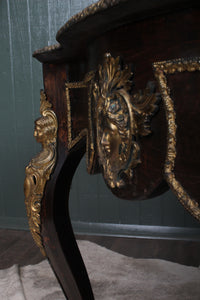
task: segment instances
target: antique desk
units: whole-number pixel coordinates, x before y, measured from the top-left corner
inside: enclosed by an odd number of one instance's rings
[[[76,243],[70,221],[68,205],[69,191],[74,172],[85,152],[87,156],[87,169],[90,174],[101,172],[108,187],[118,197],[126,199],[146,199],[161,194],[170,187],[187,211],[200,221],[199,193],[200,175],[200,161],[199,157],[200,147],[199,105],[200,89],[200,9],[197,1],[189,0],[149,0],[101,0],[70,19],[57,33],[58,44],[36,51],[33,56],[43,63],[44,89],[41,93],[41,116],[35,123],[35,138],[42,146],[42,150],[29,164],[26,169],[25,190],[25,199],[31,232],[42,253],[47,256],[66,296],[71,300],[87,300],[94,299],[88,276]]]

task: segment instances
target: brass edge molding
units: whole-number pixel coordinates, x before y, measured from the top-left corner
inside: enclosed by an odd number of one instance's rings
[[[95,73],[93,73],[93,77],[90,83],[89,89],[88,92],[88,126],[87,145],[87,150],[86,148],[87,155],[86,160],[87,167],[87,171],[89,174],[93,174],[94,172],[95,153],[94,137],[93,126],[93,112],[92,101],[92,97],[94,81]]]
[[[35,57],[39,54],[41,54],[53,52],[59,50],[63,49],[62,48],[62,46],[58,43],[56,44],[44,47],[33,52],[33,57]]]
[[[60,36],[61,35],[69,28],[75,24],[78,23],[86,18],[99,12],[103,11],[120,3],[128,1],[126,0],[101,0],[91,5],[90,5],[84,9],[80,12],[73,16],[61,27],[57,33],[56,38],[58,41]]]
[[[68,148],[69,150],[75,146],[82,138],[86,136],[87,138],[87,150],[88,148],[88,129],[86,128],[82,129],[78,135],[73,139],[72,138],[72,127],[71,108],[70,93],[70,89],[76,89],[85,88],[89,88],[90,83],[94,75],[94,72],[91,72],[87,73],[83,81],[77,82],[69,82],[65,83],[65,89],[67,105],[67,122],[68,144]]]
[[[189,72],[200,71],[200,58],[196,58],[186,59],[179,59],[159,62],[155,62],[153,65],[155,76],[158,81],[161,95],[162,95],[164,102],[166,118],[168,125],[167,150],[166,158],[165,162],[164,171],[165,177],[169,185],[181,203],[196,219],[200,221],[200,208],[198,202],[191,198],[176,178],[174,173],[175,161],[177,153],[176,152],[176,131],[177,127],[176,122],[176,114],[173,101],[170,94],[170,88],[168,87],[167,78],[166,76],[170,74],[174,74],[177,72]]]
[[[128,1],[126,0],[101,0],[97,2],[90,5],[75,15],[70,18],[59,30],[56,35],[56,40],[59,40],[60,35],[62,35],[67,29],[76,24],[80,22],[86,18],[99,12],[103,11],[120,3]],[[50,53],[57,50],[61,50],[63,49],[60,43],[56,43],[58,44],[51,45],[34,51],[33,55],[34,57],[38,55],[39,54]]]
[[[120,57],[113,58],[110,53],[106,53],[102,65],[99,65],[97,76],[93,83],[92,96],[92,103],[94,114],[93,118],[95,126],[96,134],[94,134],[96,141],[95,145],[99,164],[101,166],[104,178],[107,184],[111,189],[124,187],[127,183],[130,184],[134,175],[134,170],[140,162],[140,147],[138,142],[140,137],[145,136],[151,133],[150,126],[150,117],[152,117],[157,107],[158,98],[152,89],[153,85],[148,85],[144,90],[134,94],[131,93],[132,85],[132,73],[130,67],[126,65],[122,68],[120,61]]]
[[[25,176],[24,186],[25,202],[29,224],[30,230],[34,240],[44,256],[46,255],[41,234],[41,210],[42,200],[46,183],[50,178],[55,166],[57,154],[56,150],[57,142],[57,134],[58,124],[56,115],[52,109],[51,111],[51,103],[47,101],[44,91],[41,91],[40,96],[40,109],[41,117],[35,121],[35,127],[34,136],[38,142],[42,144],[42,149],[40,153],[32,159],[28,165],[25,170],[26,178]]]

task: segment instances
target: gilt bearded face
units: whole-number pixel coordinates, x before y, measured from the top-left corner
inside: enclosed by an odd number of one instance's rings
[[[35,125],[34,136],[37,142],[40,143],[42,142],[44,133],[43,132],[42,128],[38,120],[37,122],[36,120]]]
[[[48,144],[49,143],[53,142],[53,141],[55,138],[57,130],[58,129],[54,127],[55,118],[53,114],[49,113],[49,115],[43,116],[35,121],[35,125],[34,136],[37,142],[43,144],[43,146]]]

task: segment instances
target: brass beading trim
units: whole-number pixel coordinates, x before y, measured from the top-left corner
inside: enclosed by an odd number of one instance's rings
[[[69,82],[65,83],[65,87],[67,106],[67,128],[68,138],[67,136],[68,142],[68,148],[69,150],[75,146],[82,138],[86,136],[87,138],[87,149],[88,147],[88,128],[86,128],[82,129],[80,133],[73,139],[72,138],[72,127],[71,108],[70,93],[70,89],[75,89],[88,88],[89,90],[89,86],[91,81],[94,76],[94,72],[90,72],[88,73],[87,73],[83,81],[77,82]],[[88,97],[89,101],[88,102],[89,106],[89,110],[88,114],[90,115],[90,102],[89,91],[88,93]]]
[[[167,151],[164,169],[165,178],[171,188],[172,189],[182,205],[198,220],[200,221],[200,208],[198,202],[190,197],[180,183],[176,178],[174,173],[175,161],[177,153],[176,150],[176,131],[177,127],[176,122],[176,114],[173,101],[170,94],[170,89],[167,82],[167,75],[172,75],[178,72],[189,72],[200,71],[200,58],[192,58],[188,59],[180,59],[158,62],[154,63],[153,66],[156,78],[159,84],[160,92],[164,100],[165,112],[168,125]]]

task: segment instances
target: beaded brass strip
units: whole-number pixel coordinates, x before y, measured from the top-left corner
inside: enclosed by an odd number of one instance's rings
[[[180,182],[176,178],[174,173],[175,161],[177,153],[176,150],[176,131],[177,127],[176,122],[176,114],[173,101],[170,94],[170,88],[168,87],[167,76],[169,74],[174,74],[178,72],[189,72],[200,71],[200,58],[193,58],[191,59],[180,59],[158,62],[154,63],[153,65],[155,76],[158,81],[160,92],[162,96],[164,101],[166,117],[168,125],[168,134],[167,151],[165,163],[164,170],[165,177],[170,187],[173,191],[181,203],[196,219],[200,221],[200,208],[198,202],[191,198],[182,186]]]
[[[89,88],[90,83],[94,75],[94,72],[89,72],[85,77],[83,81],[77,82],[70,82],[65,84],[66,90],[67,110],[67,122],[68,142],[68,148],[69,150],[77,144],[82,138],[86,136],[87,138],[87,149],[88,147],[88,129],[86,128],[82,129],[80,133],[73,139],[72,136],[72,125],[71,108],[70,93],[70,89],[74,89]],[[91,104],[90,101],[90,97],[88,96],[89,101],[88,106],[89,104],[89,115],[91,110],[90,108]]]
[[[68,140],[68,148],[70,149],[82,138],[87,135],[87,129],[83,129],[79,134],[78,136],[73,139],[72,138],[72,126],[71,111],[70,94],[70,89],[85,88],[88,86],[83,82],[74,82],[72,83],[67,83],[65,84],[66,88],[67,109],[67,122]]]

